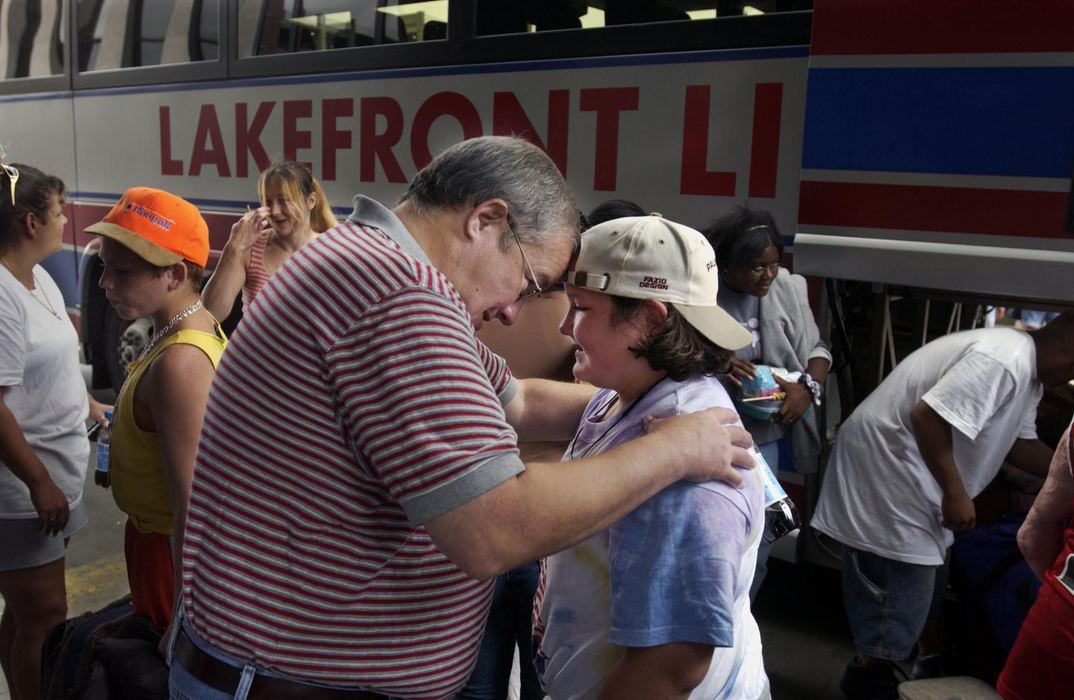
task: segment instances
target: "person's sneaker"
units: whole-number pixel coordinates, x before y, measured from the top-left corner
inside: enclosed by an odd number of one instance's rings
[[[950,675],[940,653],[934,654],[919,654],[916,658],[913,664],[910,676],[911,679],[916,680],[931,678],[938,678]]]
[[[895,674],[894,665],[891,661],[880,661],[868,664],[862,664],[852,659],[847,665],[839,684],[839,688],[843,694],[852,700],[898,700],[898,680]]]

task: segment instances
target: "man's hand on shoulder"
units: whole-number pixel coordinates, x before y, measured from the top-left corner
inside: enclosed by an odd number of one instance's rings
[[[644,424],[646,432],[663,440],[667,450],[673,450],[681,455],[683,472],[681,478],[697,482],[720,480],[739,488],[745,483],[735,467],[753,468],[754,461],[749,449],[754,444],[750,434],[742,427],[737,413],[730,408],[716,407],[697,412],[674,416],[666,419],[644,418]]]

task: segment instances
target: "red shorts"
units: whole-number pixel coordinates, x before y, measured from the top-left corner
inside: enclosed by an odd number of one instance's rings
[[[128,518],[126,523],[124,549],[133,610],[148,617],[157,628],[162,631],[171,623],[174,586],[174,573],[170,535],[140,532]]]
[[[1071,696],[1071,683],[1074,676],[1074,602],[1069,595],[1058,591],[1046,582],[1041,588],[1036,601],[1029,611],[997,683],[997,691],[1007,700],[1068,700]]]

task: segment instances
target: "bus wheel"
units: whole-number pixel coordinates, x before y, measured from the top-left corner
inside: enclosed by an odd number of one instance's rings
[[[114,309],[109,307],[106,312],[106,347],[116,349],[107,355],[107,369],[110,382],[117,394],[127,375],[127,366],[136,359],[148,342],[152,328],[151,320],[147,317],[140,318],[132,322],[128,322],[118,316]]]

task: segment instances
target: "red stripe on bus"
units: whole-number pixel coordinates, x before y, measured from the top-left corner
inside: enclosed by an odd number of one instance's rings
[[[1051,52],[1074,51],[1074,3],[1069,0],[1040,0],[1013,4],[1005,0],[984,0],[972,3],[945,3],[932,0],[899,0],[895,2],[863,2],[859,0],[815,0],[811,53],[815,55],[949,54],[960,53]]]
[[[783,83],[760,83],[755,86],[753,132],[749,181],[749,197],[775,197],[778,171],[779,140],[783,87]]]
[[[800,188],[799,229],[813,225],[930,231],[1047,238],[1072,237],[1064,229],[1069,194],[1065,193],[1016,190],[802,181]]]

